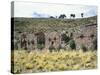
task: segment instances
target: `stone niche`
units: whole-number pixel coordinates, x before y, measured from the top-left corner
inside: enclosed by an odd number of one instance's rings
[[[35,35],[33,34],[28,34],[27,37],[27,50],[33,50],[37,48],[37,39]]]
[[[59,47],[61,44],[61,35],[57,32],[48,32],[50,33],[46,33],[45,36],[46,37],[45,42],[45,48],[48,49],[52,46],[54,49],[60,48]]]

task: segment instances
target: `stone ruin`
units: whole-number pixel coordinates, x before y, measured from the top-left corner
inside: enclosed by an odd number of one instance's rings
[[[65,47],[66,49],[67,45],[66,44],[62,38],[61,34],[62,34],[61,32],[53,31],[54,32],[50,32],[42,33],[44,32],[32,33],[26,33],[28,32],[20,33],[19,36],[21,36],[17,39],[14,38],[14,48],[17,49],[21,49],[30,50],[41,49],[39,50],[44,49],[50,49],[52,47],[55,49],[59,49],[59,47]],[[72,34],[74,35],[70,37],[75,41],[76,47],[76,49],[80,49],[82,44],[83,45],[85,45],[88,49],[93,45],[92,41],[93,43],[93,39],[97,38],[97,24],[92,24],[94,25],[90,25],[80,26],[79,30],[81,31],[72,32],[70,35]],[[69,33],[66,33],[67,36]]]
[[[93,25],[89,25],[81,26],[79,29],[81,30],[74,33],[74,39],[76,44],[76,48],[79,49],[81,48],[81,45],[83,45],[88,49],[90,49],[93,45],[93,40],[96,39],[97,41],[97,24],[91,24]]]
[[[43,33],[44,32],[34,33],[29,33],[23,32],[25,33],[21,33],[19,38],[19,42],[16,42],[14,39],[14,43],[18,43],[14,45],[17,45],[17,49],[21,49],[30,50],[38,49],[39,48],[38,45],[43,46],[43,50],[45,47],[45,49],[49,49],[51,46],[55,48],[56,50],[58,48],[61,43],[61,37],[59,33],[57,32]],[[21,46],[18,46],[19,45]]]
[[[45,48],[48,49],[51,47],[53,47],[55,49],[59,48],[59,47],[61,43],[61,34],[57,32],[49,32],[51,33],[46,33]]]

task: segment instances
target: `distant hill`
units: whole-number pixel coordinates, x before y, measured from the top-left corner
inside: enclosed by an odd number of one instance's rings
[[[74,29],[75,30],[80,26],[89,25],[98,23],[97,22],[97,16],[93,16],[95,17],[84,18],[74,19],[62,19],[48,18],[20,18],[16,17],[16,18],[12,18],[12,22],[13,20],[14,19],[14,24],[13,22],[14,26],[14,31],[17,32],[25,32],[23,31],[28,32],[33,32],[33,33],[42,31],[43,32],[56,31],[69,30]]]

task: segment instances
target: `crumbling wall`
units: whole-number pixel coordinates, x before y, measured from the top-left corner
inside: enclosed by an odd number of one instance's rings
[[[49,32],[51,33],[46,33],[45,48],[48,49],[51,47],[53,47],[55,49],[59,48],[59,47],[61,43],[61,35],[57,32]]]
[[[83,26],[80,27],[80,31],[76,31],[74,34],[74,38],[76,45],[76,49],[80,49],[83,44],[87,49],[90,49],[91,48],[93,44],[93,41],[96,37],[97,39],[97,25],[95,24],[91,25],[87,25]]]

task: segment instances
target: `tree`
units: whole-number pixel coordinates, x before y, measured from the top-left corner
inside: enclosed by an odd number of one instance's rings
[[[70,19],[71,17],[75,18],[75,14],[70,14]]]
[[[63,19],[67,16],[65,14],[62,14],[58,17]]]
[[[81,14],[82,19],[84,14],[82,13],[81,13]]]
[[[69,43],[69,45],[72,50],[75,49],[76,49],[76,45],[74,40],[70,40]]]
[[[56,17],[50,16],[50,18],[54,18]]]

